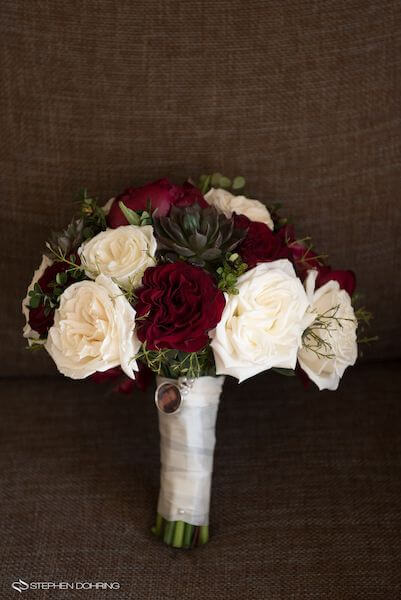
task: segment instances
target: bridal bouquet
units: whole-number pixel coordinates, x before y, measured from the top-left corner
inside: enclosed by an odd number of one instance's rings
[[[161,485],[154,533],[174,547],[192,547],[208,540],[209,507],[217,409],[225,375],[229,375],[241,382],[269,368],[287,376],[297,374],[324,389],[335,390],[346,368],[357,359],[357,326],[369,321],[370,313],[352,306],[356,279],[352,271],[333,270],[313,248],[309,238],[297,239],[293,225],[279,215],[277,206],[269,207],[242,194],[245,180],[237,176],[233,181],[217,173],[201,177],[197,184],[187,181],[181,187],[165,179],[127,190],[103,206],[83,192],[78,213],[66,230],[52,236],[21,307],[26,318],[24,334],[31,348],[46,348],[61,373],[76,380],[90,376],[97,380],[118,379],[121,391],[143,386],[150,371],[158,375],[155,400],[158,411],[161,446]]]

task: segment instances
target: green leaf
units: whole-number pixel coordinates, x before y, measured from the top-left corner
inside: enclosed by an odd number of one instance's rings
[[[198,186],[202,194],[204,195],[209,191],[211,184],[211,176],[209,175],[201,175],[199,179],[199,183]]]
[[[220,181],[222,177],[223,177],[221,173],[215,172],[211,177],[211,185],[216,188],[220,186]]]
[[[31,308],[37,308],[40,306],[41,302],[41,296],[37,295],[33,296],[31,296],[29,304],[30,309]]]
[[[246,183],[245,178],[241,176],[238,176],[234,178],[232,185],[232,189],[237,191],[244,188]]]
[[[127,220],[129,224],[139,226],[140,224],[140,218],[138,214],[134,211],[126,207],[122,201],[119,201],[119,207],[122,212]]]
[[[291,369],[281,368],[272,368],[272,370],[279,374],[291,377],[296,375],[295,371]]]
[[[64,272],[58,272],[56,276],[56,283],[60,285],[65,285],[67,281],[67,274]]]
[[[227,189],[231,187],[231,181],[228,177],[222,176],[221,177],[219,182],[219,186],[224,189]]]
[[[94,236],[94,231],[92,227],[85,227],[83,230],[83,235],[85,240],[89,239]]]

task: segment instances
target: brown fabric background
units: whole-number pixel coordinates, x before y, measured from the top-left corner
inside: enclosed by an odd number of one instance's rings
[[[56,372],[47,357],[27,354],[19,334],[22,323],[19,306],[50,230],[63,227],[70,220],[77,191],[84,186],[105,200],[126,186],[165,175],[179,179],[215,170],[247,176],[249,195],[268,201],[279,200],[298,225],[300,237],[311,233],[318,247],[339,268],[352,268],[358,273],[359,287],[376,316],[375,329],[381,340],[366,352],[372,358],[400,356],[400,230],[401,119],[400,115],[401,13],[400,2],[383,0],[269,1],[243,0],[139,1],[1,1],[1,62],[0,111],[2,139],[0,154],[1,192],[1,300],[2,336],[0,374],[35,374]]]
[[[0,7],[0,181],[0,334],[0,476],[0,598],[7,600],[19,595],[9,587],[14,580],[118,580],[121,592],[23,593],[39,599],[76,597],[133,599],[190,598],[292,600],[397,600],[401,597],[400,378],[400,320],[401,6],[398,0],[139,0],[2,0]],[[128,185],[167,175],[177,180],[215,170],[247,177],[249,196],[282,203],[298,225],[300,237],[311,233],[319,250],[329,253],[333,266],[355,269],[368,306],[377,314],[374,329],[381,340],[365,351],[370,363],[349,370],[337,394],[304,390],[297,380],[264,374],[240,386],[228,380],[219,416],[212,507],[213,538],[208,546],[189,553],[167,549],[150,535],[158,491],[158,437],[152,396],[118,397],[90,383],[45,376],[56,372],[48,356],[24,351],[20,305],[49,231],[66,225],[74,211],[73,199],[83,185],[105,200]]]
[[[401,383],[400,365],[391,363],[384,367],[364,365],[351,371],[339,392],[305,392],[295,379],[288,380],[274,374],[257,377],[242,385],[227,380],[218,418],[211,516],[212,538],[207,546],[191,551],[169,549],[151,535],[159,484],[159,455],[156,411],[150,394],[133,398],[99,394],[99,387],[88,382],[73,382],[63,379],[4,382],[0,385],[1,437],[0,469],[2,473],[0,532],[0,598],[7,600],[20,596],[10,588],[11,581],[108,580],[121,582],[120,592],[23,592],[21,597],[49,600],[89,599],[148,600],[206,599],[223,600],[398,600],[401,596],[401,447],[399,390]]]

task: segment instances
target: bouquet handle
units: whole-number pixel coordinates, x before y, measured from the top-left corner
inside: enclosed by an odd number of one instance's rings
[[[161,460],[160,487],[156,524],[152,531],[166,543],[175,547],[188,547],[204,543],[209,539],[209,513],[215,441],[215,426],[218,408],[224,377],[201,377],[193,380],[184,388],[179,380],[157,377],[158,391],[163,384],[171,384],[172,388],[184,390],[181,404],[175,412],[158,411],[159,421]]]

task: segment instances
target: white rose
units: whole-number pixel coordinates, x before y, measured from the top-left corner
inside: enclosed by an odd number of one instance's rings
[[[213,205],[219,213],[223,213],[228,219],[234,213],[245,215],[247,217],[252,221],[256,221],[264,223],[272,230],[274,229],[273,221],[268,210],[264,204],[257,200],[250,199],[243,196],[236,196],[223,189],[211,188],[205,196],[205,199],[209,205]]]
[[[23,329],[23,336],[28,339],[28,344],[31,345],[34,343],[43,343],[43,340],[40,340],[40,336],[39,333],[32,329],[29,324],[29,309],[28,307],[30,300],[29,292],[33,290],[35,283],[37,283],[44,273],[47,267],[51,266],[54,262],[45,255],[42,255],[42,260],[40,266],[36,269],[34,273],[33,278],[27,290],[26,296],[22,302],[22,311],[26,321],[25,325]]]
[[[75,283],[68,287],[60,297],[60,307],[55,311],[54,324],[50,329],[45,347],[55,362],[60,372],[74,379],[84,378],[98,371],[103,371],[120,365],[128,376],[135,379],[133,370],[137,370],[137,364],[134,358],[140,348],[140,343],[135,334],[135,311],[116,284],[109,278],[100,274],[95,281],[83,281]]]
[[[267,263],[263,263],[250,270],[239,278],[237,283],[238,295],[226,295],[226,303],[221,320],[214,331],[210,333],[212,347],[216,364],[216,374],[227,374],[238,378],[240,382],[265,370],[275,367],[294,369],[296,365],[298,348],[301,347],[303,330],[314,320],[307,312],[309,305],[306,293],[291,264],[287,259]]]
[[[324,343],[316,347],[316,341],[305,331],[304,344],[298,354],[299,364],[309,377],[321,390],[325,389],[334,390],[338,388],[339,382],[346,368],[356,362],[357,356],[357,338],[356,334],[357,322],[349,294],[345,290],[341,289],[337,281],[329,281],[314,292],[317,271],[309,271],[305,284],[307,293],[311,303],[311,310],[315,316],[318,315],[318,320],[311,325],[312,330]],[[316,349],[312,350],[311,345]]]
[[[143,226],[129,225],[103,231],[81,245],[78,251],[85,269],[87,276],[93,279],[100,273],[112,278],[122,287],[131,286],[135,288],[139,286],[144,272],[149,266],[154,266],[157,243],[153,234],[153,227],[149,225]]]

